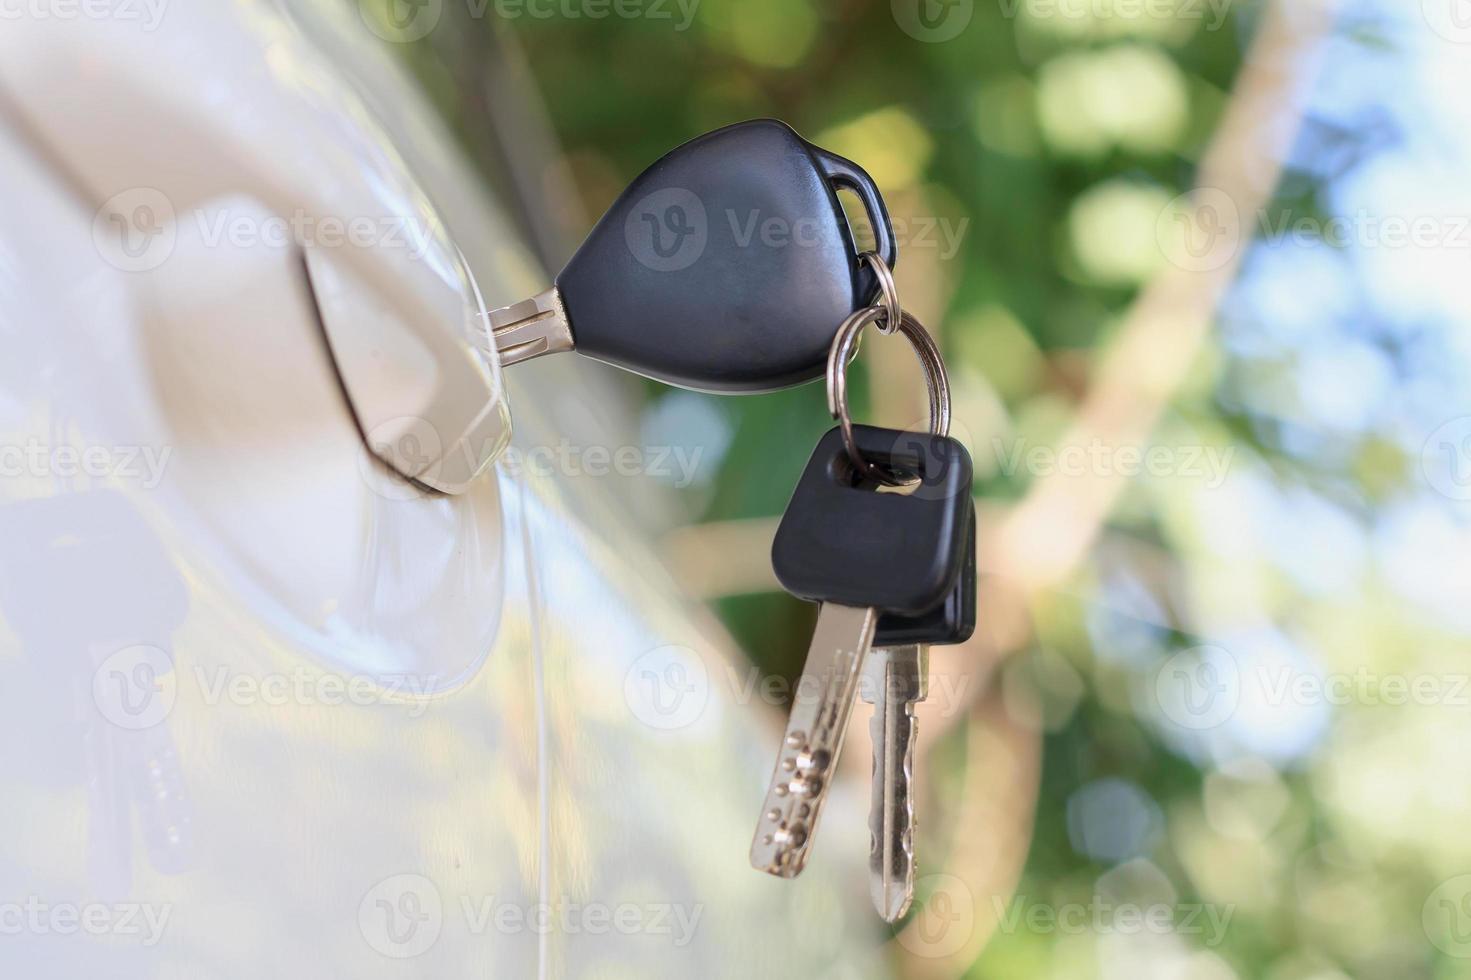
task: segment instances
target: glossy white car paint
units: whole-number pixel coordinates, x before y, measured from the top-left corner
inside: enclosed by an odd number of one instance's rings
[[[154,29],[116,18],[21,18],[0,30],[0,567],[0,976],[34,978],[871,976],[884,970],[866,892],[862,796],[835,801],[818,858],[795,884],[753,873],[745,857],[778,731],[710,617],[680,597],[639,530],[600,481],[572,473],[530,474],[503,463],[474,478],[474,453],[495,454],[512,417],[519,454],[569,438],[583,445],[628,446],[627,411],[603,369],[568,356],[506,372],[473,350],[483,308],[533,293],[539,283],[523,248],[388,51],[347,4],[192,1],[167,5]],[[447,452],[404,452],[458,495],[426,494],[367,452],[358,423],[392,447],[424,433],[420,420],[456,416],[465,425],[430,436],[475,450],[460,470]],[[403,232],[405,242],[325,243],[325,218]]]

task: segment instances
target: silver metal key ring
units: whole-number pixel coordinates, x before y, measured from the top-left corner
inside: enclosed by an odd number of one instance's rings
[[[826,375],[829,412],[839,423],[848,457],[859,472],[868,478],[892,486],[907,486],[919,482],[918,478],[899,479],[863,458],[856,445],[853,434],[853,424],[848,405],[846,369],[863,329],[886,314],[881,306],[873,306],[855,312],[839,328],[829,353]],[[924,369],[929,402],[930,430],[933,435],[948,436],[951,413],[950,388],[942,357],[933,339],[919,321],[907,312],[901,312],[899,328],[910,342]]]
[[[871,301],[871,305],[880,308],[885,314],[883,321],[877,324],[877,329],[887,336],[901,329],[903,310],[898,297],[896,284],[892,271],[880,255],[873,251],[865,251],[858,256],[873,272],[879,284],[879,291]]]

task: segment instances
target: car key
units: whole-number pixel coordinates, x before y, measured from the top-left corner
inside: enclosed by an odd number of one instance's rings
[[[870,728],[873,752],[870,816],[870,892],[876,908],[886,922],[897,922],[912,903],[915,874],[914,837],[916,826],[913,796],[913,754],[918,731],[913,706],[928,695],[928,646],[957,644],[967,641],[974,632],[977,582],[975,512],[971,503],[964,564],[953,589],[941,604],[916,618],[887,614],[880,619],[872,650],[864,667],[860,691],[864,699],[875,706]]]
[[[875,271],[862,261],[835,190],[850,189],[861,200],[872,228],[877,255],[891,268],[896,260],[896,247],[885,205],[872,179],[857,164],[808,143],[782,122],[765,118],[723,128],[681,145],[650,166],[619,196],[547,292],[489,313],[493,341],[503,365],[569,349],[670,384],[705,391],[732,393],[772,391],[821,377],[836,325],[869,302],[880,285]]]
[[[922,437],[866,426],[851,426],[855,448],[872,466],[916,476],[919,485],[909,494],[879,492],[878,482],[855,468],[845,448],[841,426],[821,439],[781,520],[773,545],[773,567],[782,586],[797,597],[821,603],[817,625],[750,852],[753,867],[781,877],[795,877],[804,868],[851,715],[859,674],[873,642],[881,612],[919,618],[948,601],[964,568],[970,530],[972,462],[962,444],[942,436]]]

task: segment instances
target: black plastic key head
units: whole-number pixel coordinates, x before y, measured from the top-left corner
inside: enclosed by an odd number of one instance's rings
[[[914,618],[937,608],[954,592],[970,552],[973,557],[972,462],[963,445],[950,438],[855,425],[855,443],[866,460],[895,471],[918,475],[920,482],[911,492],[884,492],[861,479],[847,456],[838,427],[825,434],[807,465],[781,521],[773,545],[773,568],[784,589],[802,599],[875,609]]]
[[[973,635],[976,622],[977,597],[976,538],[975,509],[972,503],[970,510],[968,541],[961,570],[951,590],[940,604],[922,614],[909,616],[893,613],[880,615],[872,645],[877,648],[919,644],[942,646],[964,643]]]
[[[864,204],[880,256],[892,267],[897,257],[887,211],[872,179],[854,163],[811,145],[779,120],[756,120],[720,129],[677,147],[643,172],[611,206],[556,281],[577,351],[658,380],[694,389],[722,392],[767,392],[821,377],[833,335],[844,319],[871,300],[877,285],[870,270],[859,261],[853,235],[836,195],[836,188],[850,188]]]

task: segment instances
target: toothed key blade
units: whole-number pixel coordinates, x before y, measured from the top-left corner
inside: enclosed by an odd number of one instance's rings
[[[836,768],[850,719],[861,669],[867,657],[877,618],[876,610],[826,603],[821,606],[817,624],[790,713],[789,720],[752,843],[750,858],[753,867],[779,877],[794,878],[803,871]]]
[[[891,924],[903,916],[912,902],[915,876],[914,835],[913,764],[917,727],[913,705],[927,694],[928,648],[922,645],[872,649],[866,664],[862,688],[863,699],[876,705],[870,726],[873,745],[873,770],[870,818],[871,843],[870,862],[870,893],[877,911]]]

